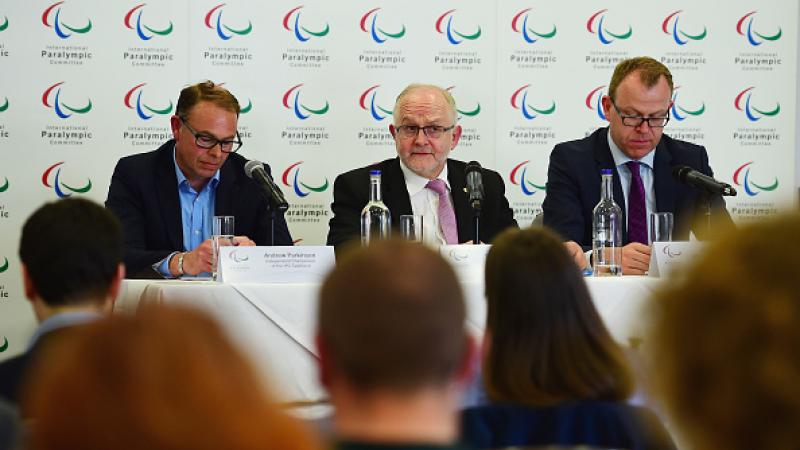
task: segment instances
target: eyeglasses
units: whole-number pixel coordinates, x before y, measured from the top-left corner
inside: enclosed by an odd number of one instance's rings
[[[455,126],[455,124],[448,127],[433,125],[421,127],[416,125],[404,125],[396,127],[398,135],[402,138],[416,138],[420,130],[423,130],[426,137],[435,139],[441,137],[444,132],[452,130]]]
[[[237,151],[243,144],[237,130],[235,140],[220,140],[210,134],[196,131],[188,122],[186,118],[179,116],[180,119],[190,132],[195,138],[195,143],[198,147],[209,150],[219,145],[220,149],[223,153],[232,153]]]
[[[623,115],[613,100],[610,101],[622,121],[623,125],[630,127],[640,127],[645,121],[650,128],[662,128],[670,121],[669,110],[667,110],[667,117],[648,117]]]

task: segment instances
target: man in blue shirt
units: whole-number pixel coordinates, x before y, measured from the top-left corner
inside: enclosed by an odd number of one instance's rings
[[[154,151],[125,157],[118,162],[111,180],[106,205],[122,222],[125,239],[125,262],[130,274],[137,278],[193,276],[211,271],[212,257],[212,220],[215,215],[235,216],[235,235],[232,245],[292,245],[292,240],[282,213],[273,212],[261,198],[261,187],[244,173],[245,158],[235,152],[243,145],[237,130],[239,103],[231,93],[219,85],[207,81],[182,89],[171,123],[173,138]]]
[[[119,221],[100,205],[85,199],[69,198],[46,204],[33,213],[23,226],[19,249],[25,295],[30,301],[39,325],[26,352],[0,364],[0,399],[17,404],[28,371],[43,353],[44,348],[69,333],[79,330],[81,325],[110,313],[124,275],[122,233]]]

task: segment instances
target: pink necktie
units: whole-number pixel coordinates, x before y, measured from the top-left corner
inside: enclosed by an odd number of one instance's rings
[[[646,202],[643,181],[640,175],[640,163],[636,161],[629,161],[626,163],[631,173],[631,183],[628,198],[628,242],[637,242],[648,245],[648,237],[646,213]]]
[[[458,244],[458,234],[455,214],[450,200],[445,182],[439,179],[435,179],[429,181],[425,187],[437,193],[439,198],[438,211],[439,224],[444,235],[447,244]]]

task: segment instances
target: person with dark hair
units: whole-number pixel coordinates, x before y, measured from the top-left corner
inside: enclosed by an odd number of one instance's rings
[[[42,348],[77,328],[106,314],[110,313],[124,275],[122,230],[118,220],[101,206],[89,200],[78,198],[67,198],[46,204],[35,211],[23,225],[19,248],[25,297],[30,300],[35,315],[40,324],[33,337],[29,349],[20,355],[0,363],[0,397],[14,403],[18,403],[21,386],[28,376],[28,368],[38,358]]]
[[[790,215],[776,217],[732,231],[708,247],[686,271],[684,275],[657,292],[650,311],[655,323],[646,340],[653,355],[651,379],[681,442],[688,448],[699,450],[721,449],[734,450],[797,448],[800,419],[800,325],[800,291],[798,287],[800,271],[795,258],[800,251],[800,216],[795,212]]]
[[[567,446],[586,445],[598,448],[622,448],[631,450],[672,449],[674,445],[656,416],[649,410],[624,403],[634,388],[633,375],[621,348],[614,342],[593,304],[581,274],[560,240],[554,233],[542,228],[524,230],[508,230],[498,237],[487,256],[485,278],[487,309],[482,375],[490,404],[465,409],[462,416],[462,438],[477,449],[530,446]]]
[[[141,309],[137,315],[118,315],[93,323],[49,349],[47,363],[36,367],[36,373],[24,397],[23,409],[37,419],[32,424],[28,448],[32,450],[138,450],[142,449],[159,450],[249,450],[272,449],[317,450],[322,449],[304,426],[284,413],[269,396],[266,387],[252,365],[233,344],[214,320],[197,310],[169,308],[159,305]]]
[[[650,251],[647,222],[650,212],[671,212],[674,216],[674,240],[689,240],[690,231],[702,239],[708,239],[716,232],[734,226],[723,199],[715,195],[711,200],[713,216],[711,231],[701,214],[705,211],[704,195],[700,191],[679,183],[672,175],[674,166],[687,166],[713,177],[705,147],[671,138],[663,133],[669,120],[674,86],[671,73],[667,67],[651,57],[636,57],[621,61],[614,70],[607,95],[602,96],[602,112],[610,124],[583,139],[557,144],[550,155],[546,196],[543,203],[543,224],[558,232],[576,263],[582,268],[587,265],[592,247],[592,213],[601,196],[601,169],[613,169],[613,198],[623,211],[622,228],[623,241],[622,256],[622,274],[640,275],[649,269]]]
[[[183,88],[170,121],[173,138],[154,151],[125,157],[119,160],[111,179],[106,205],[122,222],[125,235],[125,261],[132,278],[171,278],[204,274],[211,271],[212,249],[211,239],[213,215],[227,215],[235,217],[233,245],[292,245],[292,239],[282,213],[270,211],[261,197],[261,188],[256,181],[246,176],[244,166],[247,160],[236,151],[243,145],[236,127],[240,110],[239,101],[226,89],[210,80]],[[264,165],[268,174],[270,166]]]
[[[466,386],[474,353],[474,343],[465,328],[465,306],[461,289],[452,268],[437,252],[421,245],[396,241],[383,241],[345,254],[321,286],[318,316],[319,369],[321,382],[327,389],[334,409],[333,428],[340,449],[455,448],[458,436],[456,411],[460,391]]]

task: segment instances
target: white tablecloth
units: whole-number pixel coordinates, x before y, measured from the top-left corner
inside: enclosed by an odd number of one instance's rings
[[[187,305],[199,308],[215,317],[232,338],[251,359],[280,399],[287,401],[317,401],[325,398],[325,394],[317,381],[314,335],[318,284],[237,284],[233,285],[199,281],[148,281],[126,280],[115,307],[116,312],[133,312],[141,304],[156,302],[174,305]],[[644,277],[610,277],[606,278],[585,278],[595,305],[613,336],[624,346],[641,339],[643,329],[643,311],[658,280]],[[485,304],[482,281],[463,282],[468,309],[468,328],[478,335],[484,330]]]

